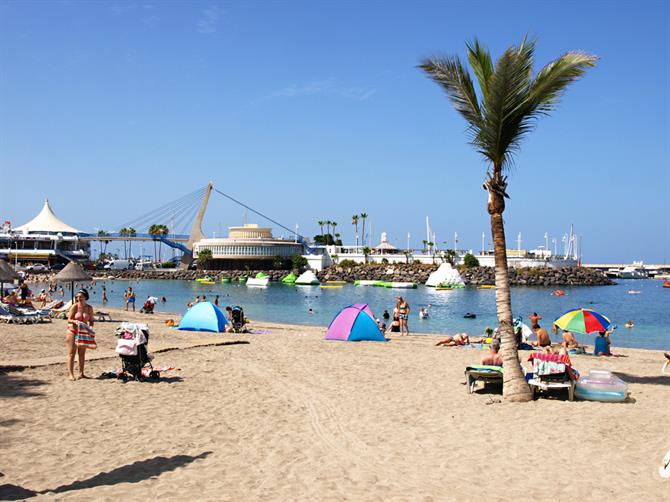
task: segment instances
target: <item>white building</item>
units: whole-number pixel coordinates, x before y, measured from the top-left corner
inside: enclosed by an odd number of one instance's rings
[[[194,243],[194,259],[204,249],[210,250],[212,254],[212,268],[219,269],[240,269],[246,266],[252,269],[272,269],[277,256],[288,265],[295,254],[302,255],[303,251],[303,245],[296,241],[273,237],[271,228],[260,227],[256,224],[246,224],[241,227],[230,227],[228,238],[206,238]]]
[[[21,262],[46,263],[51,264],[73,260],[84,260],[89,258],[89,243],[79,239],[84,233],[60,220],[53,211],[47,198],[40,213],[27,223],[13,229],[10,222],[6,220],[0,231],[0,256],[10,261]]]

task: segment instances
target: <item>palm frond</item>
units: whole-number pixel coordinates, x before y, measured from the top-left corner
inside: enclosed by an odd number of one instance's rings
[[[482,154],[497,166],[504,168],[511,160],[511,154],[515,152],[518,147],[518,140],[532,128],[532,124],[525,118],[526,106],[526,100],[532,77],[533,56],[535,45],[534,41],[524,43],[518,47],[509,47],[498,60],[493,73],[490,78],[489,91],[485,96],[483,126],[475,141],[475,145]]]
[[[565,54],[548,64],[539,71],[532,84],[529,95],[529,104],[531,111],[546,114],[555,109],[563,93],[570,84],[580,78],[588,68],[594,67],[598,58],[595,56],[580,52],[573,51]]]
[[[419,66],[430,78],[441,86],[456,109],[466,120],[475,134],[481,126],[482,116],[474,86],[470,75],[461,63],[458,57],[435,57],[425,59]]]
[[[479,103],[470,75],[456,56],[427,59],[419,67],[445,90],[455,108],[469,122],[473,145],[500,173],[510,167],[524,137],[534,126],[537,119],[555,109],[565,89],[584,74],[587,69],[594,66],[598,58],[581,52],[569,52],[547,65],[533,78],[533,69],[536,40],[525,37],[518,46],[508,48],[493,66],[489,52],[475,39],[472,44],[467,44],[468,60],[480,86],[482,103]]]
[[[483,96],[484,96],[488,93],[490,78],[494,70],[490,53],[475,39],[472,44],[466,44],[468,55],[468,61],[477,79]]]

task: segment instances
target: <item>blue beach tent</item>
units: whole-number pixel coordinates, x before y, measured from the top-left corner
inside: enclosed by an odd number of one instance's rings
[[[182,318],[177,329],[181,330],[200,331],[223,332],[227,323],[226,317],[218,307],[209,302],[199,302],[189,309]]]

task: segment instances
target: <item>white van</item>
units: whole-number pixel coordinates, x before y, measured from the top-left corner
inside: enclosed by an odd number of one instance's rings
[[[132,266],[129,260],[117,259],[118,260],[113,260],[108,263],[104,266],[105,269],[114,270],[126,270],[132,268]]]

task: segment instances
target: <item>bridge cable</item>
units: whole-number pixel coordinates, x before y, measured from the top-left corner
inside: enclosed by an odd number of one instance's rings
[[[206,186],[163,205],[158,208],[151,211],[131,220],[122,225],[120,228],[131,226],[136,226],[143,228],[149,221],[158,219],[159,216],[163,217],[167,215],[171,216],[176,210],[180,211],[184,208],[190,206],[203,198],[206,188]]]
[[[276,225],[287,231],[291,234],[296,235],[304,241],[306,240],[302,235],[278,222],[258,211],[243,203],[215,188],[213,188],[214,191],[227,198],[258,215]]]

